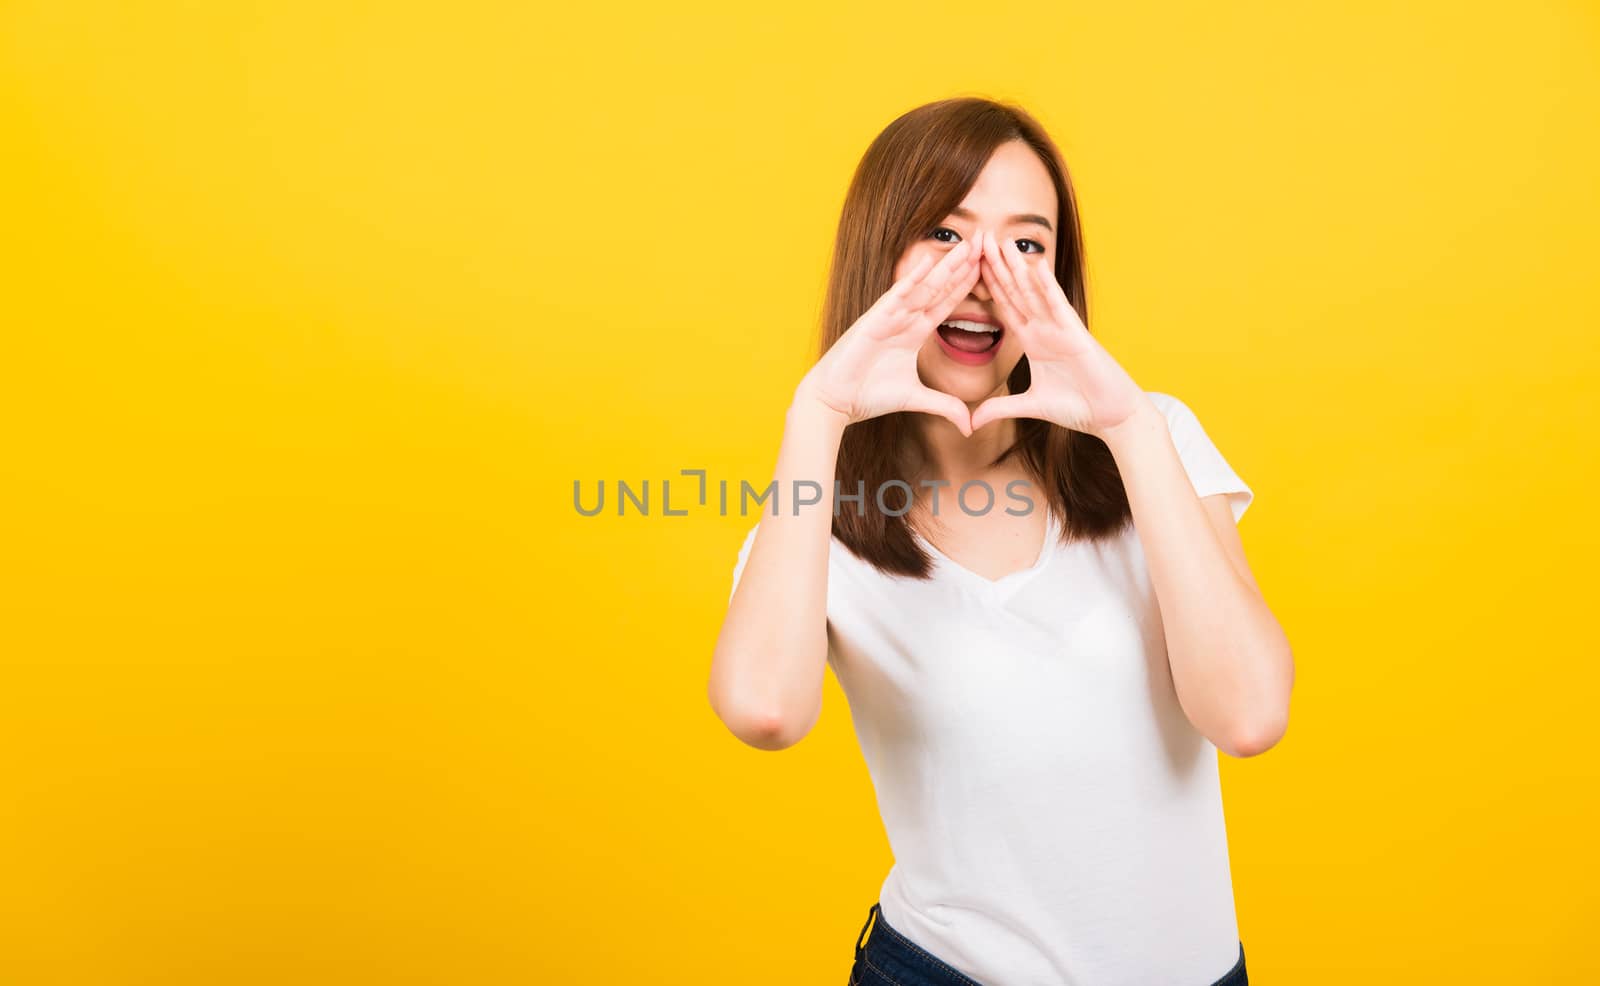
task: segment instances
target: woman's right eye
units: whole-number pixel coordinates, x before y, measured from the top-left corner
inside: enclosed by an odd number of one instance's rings
[[[959,234],[947,227],[938,227],[929,235],[933,238],[939,239],[939,233],[948,233],[958,238],[956,239],[940,239],[940,242],[951,243],[959,242]]]

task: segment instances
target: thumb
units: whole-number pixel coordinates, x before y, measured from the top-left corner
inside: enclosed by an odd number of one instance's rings
[[[1000,419],[1030,417],[1033,410],[1032,403],[1027,393],[988,398],[971,413],[971,425],[974,432],[988,424]]]
[[[965,403],[951,395],[922,386],[913,391],[906,404],[906,410],[938,415],[947,418],[960,430],[964,437],[970,437],[973,430],[970,413]]]

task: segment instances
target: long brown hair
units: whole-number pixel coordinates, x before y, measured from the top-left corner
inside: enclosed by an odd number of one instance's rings
[[[1050,174],[1058,197],[1056,277],[1085,326],[1089,326],[1081,229],[1071,182],[1060,153],[1041,125],[1020,107],[979,97],[958,97],[925,104],[898,117],[875,138],[858,165],[845,198],[835,242],[821,322],[820,353],[824,353],[893,284],[895,263],[911,243],[924,237],[959,206],[996,149],[1009,140],[1021,140],[1034,150]],[[922,439],[911,412],[895,412],[848,425],[841,440],[836,474],[843,494],[865,490],[864,506],[843,502],[832,521],[833,533],[856,555],[886,573],[926,578],[932,571],[932,558],[914,539],[907,519],[877,508],[876,492],[900,475],[905,450]],[[1040,420],[1015,418],[1016,440],[994,463],[1016,454],[1043,494],[1046,507],[1061,520],[1062,543],[1117,535],[1132,518],[1125,488],[1110,449],[1099,438]],[[1024,393],[1031,379],[1025,354],[1007,380],[1009,393]],[[896,484],[884,488],[883,500],[892,509],[899,509],[906,488]]]

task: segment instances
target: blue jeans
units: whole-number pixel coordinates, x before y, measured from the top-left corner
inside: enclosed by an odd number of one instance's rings
[[[849,986],[983,986],[911,941],[884,920],[878,903],[873,903],[856,946],[856,960],[850,971]],[[1233,968],[1209,986],[1248,986],[1243,946],[1241,941],[1239,957]],[[868,939],[868,927],[874,931]]]

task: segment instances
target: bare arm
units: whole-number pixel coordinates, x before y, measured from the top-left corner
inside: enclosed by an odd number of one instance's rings
[[[1197,497],[1176,451],[1161,412],[1148,403],[1104,436],[1122,473],[1159,604],[1175,689],[1183,710],[1196,728],[1224,752],[1237,758],[1256,755],[1274,746],[1286,729],[1295,667],[1288,639],[1262,595],[1251,572],[1225,496]]]
[[[827,576],[832,537],[832,496],[843,429],[850,423],[893,412],[933,413],[949,418],[967,436],[971,432],[969,411],[959,399],[923,386],[915,369],[918,348],[978,279],[978,256],[964,242],[937,259],[928,253],[834,342],[800,382],[787,414],[776,467],[778,515],[763,515],[713,650],[708,696],[715,713],[741,740],[760,749],[777,750],[795,744],[809,732],[820,714],[827,650]],[[816,482],[822,489],[821,502],[795,510],[793,494],[796,480]]]
[[[777,750],[793,745],[809,732],[820,714],[826,659],[826,594],[832,518],[831,495],[845,416],[798,392],[786,413],[785,427],[774,474],[779,508],[776,516],[764,513],[714,647],[708,695],[715,713],[743,742],[760,749]],[[823,488],[822,502],[794,508],[795,480],[814,480]]]
[[[1047,263],[989,235],[984,240],[984,273],[1007,326],[1021,334],[1032,374],[1028,392],[991,398],[972,412],[974,428],[1004,417],[1036,417],[1102,438],[1113,454],[1124,483],[1160,609],[1175,690],[1182,709],[1194,727],[1222,751],[1239,758],[1269,750],[1286,731],[1294,672],[1293,656],[1285,633],[1263,598],[1248,564],[1225,496],[1197,497],[1162,413],[1085,326]]]

